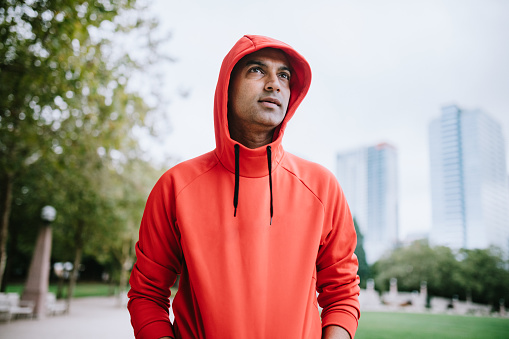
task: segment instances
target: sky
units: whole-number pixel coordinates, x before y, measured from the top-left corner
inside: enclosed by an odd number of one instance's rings
[[[400,239],[430,230],[431,224],[431,206],[429,168],[428,131],[430,120],[439,117],[442,106],[454,104],[464,109],[481,109],[502,125],[507,155],[509,132],[509,1],[501,0],[353,1],[287,1],[184,0],[154,0],[149,8],[160,21],[157,34],[163,36],[169,32],[171,37],[163,41],[162,48],[177,61],[160,67],[157,71],[164,84],[162,91],[167,96],[168,104],[164,109],[168,119],[157,126],[165,136],[157,147],[181,162],[214,149],[213,114],[213,96],[222,59],[243,34],[266,35],[288,43],[307,59],[313,71],[311,89],[287,128],[283,144],[287,151],[323,165],[335,174],[337,153],[385,142],[392,144],[398,151]]]

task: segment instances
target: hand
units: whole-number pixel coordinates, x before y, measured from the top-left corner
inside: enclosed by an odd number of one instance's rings
[[[348,332],[343,328],[339,326],[335,325],[330,325],[322,329],[322,339],[351,339],[351,338]]]

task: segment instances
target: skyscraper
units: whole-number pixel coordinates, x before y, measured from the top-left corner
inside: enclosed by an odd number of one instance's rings
[[[500,124],[480,110],[463,110],[456,106],[442,107],[442,115],[431,122],[429,132],[433,223],[430,236],[431,243],[435,245],[444,245],[454,248],[486,248],[491,245],[499,246],[507,254],[509,250],[509,192],[504,141]]]
[[[356,220],[360,230],[364,237],[364,247],[368,263],[372,264],[382,256],[384,252],[394,247],[398,241],[398,205],[397,182],[397,153],[394,147],[386,143],[382,143],[375,146],[357,149],[350,152],[341,153],[337,155],[337,176],[348,202],[353,216]]]

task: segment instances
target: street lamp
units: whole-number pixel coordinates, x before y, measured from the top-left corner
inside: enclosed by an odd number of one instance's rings
[[[47,205],[48,206],[44,206],[41,211],[41,220],[45,223],[49,224],[53,222],[56,218],[56,210],[54,207]]]
[[[55,262],[53,266],[53,269],[55,274],[58,278],[59,279],[57,291],[57,296],[56,294],[57,299],[61,299],[62,297],[64,280],[68,280],[73,269],[73,264],[70,262],[64,262],[66,263],[59,262]]]
[[[39,231],[35,248],[30,266],[27,280],[23,294],[22,300],[27,301],[31,301],[35,304],[34,313],[37,318],[43,318],[46,313],[46,303],[49,284],[50,262],[52,235],[51,223],[56,219],[56,211],[54,207],[50,206],[46,206],[42,208],[41,215],[42,224]]]

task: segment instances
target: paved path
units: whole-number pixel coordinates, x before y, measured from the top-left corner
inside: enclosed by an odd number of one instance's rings
[[[9,323],[0,322],[0,339],[88,339],[134,339],[133,331],[130,322],[130,317],[125,305],[118,306],[118,299],[111,297],[91,297],[75,299],[71,305],[70,313],[66,315],[59,315],[48,317],[44,319],[19,319],[13,320]]]

